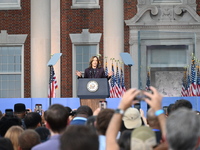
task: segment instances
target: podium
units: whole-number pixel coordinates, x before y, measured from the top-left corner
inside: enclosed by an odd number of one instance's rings
[[[87,105],[92,108],[93,111],[97,109],[99,106],[99,101],[105,101],[105,98],[107,98],[111,95],[110,94],[109,86],[107,78],[79,78],[78,80],[78,84],[77,95],[81,100],[81,105]]]

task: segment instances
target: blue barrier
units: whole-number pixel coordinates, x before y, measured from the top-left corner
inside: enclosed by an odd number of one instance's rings
[[[35,106],[35,104],[42,104],[42,108],[44,111],[48,109],[49,105],[49,98],[0,98],[0,109],[4,114],[6,108],[7,109],[14,109],[14,104],[19,103],[24,103],[26,106],[26,108],[30,108],[30,109],[34,110]],[[181,99],[185,99],[191,102],[193,107],[193,110],[197,110],[200,111],[200,102],[199,104],[200,97],[164,97],[162,102],[162,106],[169,106],[169,104],[173,103],[177,100]],[[80,103],[80,99],[78,98],[52,98],[52,100],[51,104],[57,104],[55,103],[61,104],[65,106],[67,106],[73,109],[74,109],[78,108],[81,104]],[[116,109],[118,106],[121,99],[122,98],[106,98],[107,103],[107,107],[112,109]],[[141,101],[140,103],[141,105],[141,110],[142,108],[146,116],[147,106],[147,105],[145,101]]]

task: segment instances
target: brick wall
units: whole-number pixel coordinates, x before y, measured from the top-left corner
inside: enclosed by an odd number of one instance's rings
[[[21,10],[0,10],[0,30],[7,30],[7,33],[10,34],[28,34],[28,36],[25,42],[24,49],[24,91],[24,97],[26,98],[31,97],[31,77],[30,72],[31,68],[30,53],[30,0],[21,0]]]

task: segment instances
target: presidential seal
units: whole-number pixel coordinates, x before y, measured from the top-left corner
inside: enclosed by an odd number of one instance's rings
[[[95,81],[90,81],[87,83],[87,87],[88,91],[92,92],[96,92],[98,89],[98,83]]]

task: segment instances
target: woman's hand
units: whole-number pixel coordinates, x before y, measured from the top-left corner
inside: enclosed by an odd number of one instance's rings
[[[82,77],[82,75],[80,71],[76,71],[76,74],[78,77]]]

